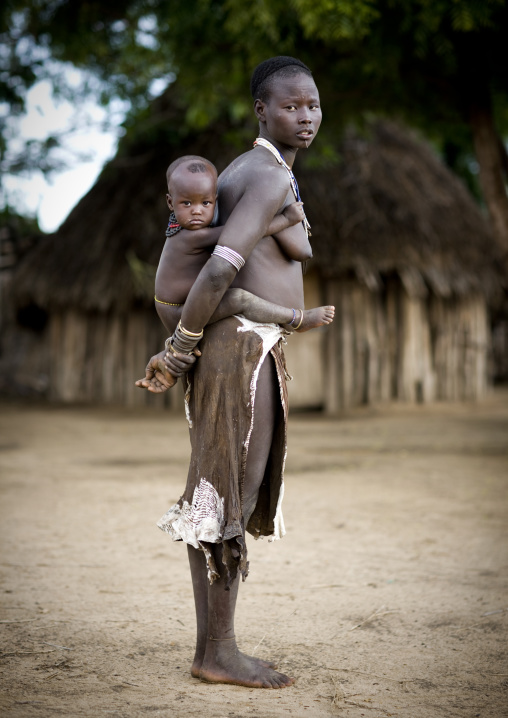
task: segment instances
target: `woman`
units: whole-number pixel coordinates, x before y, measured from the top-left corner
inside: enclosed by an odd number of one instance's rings
[[[187,541],[197,617],[197,646],[191,673],[202,680],[265,688],[282,688],[293,684],[293,679],[276,671],[274,665],[240,653],[234,634],[234,618],[240,574],[245,579],[248,569],[245,544],[245,529],[256,536],[281,537],[284,533],[281,509],[286,438],[287,400],[281,338],[283,331],[276,325],[257,325],[233,316],[203,330],[229,286],[241,287],[269,301],[287,306],[304,307],[301,264],[286,258],[274,238],[264,236],[271,220],[296,198],[291,169],[298,150],[309,148],[321,123],[319,95],[310,70],[296,58],[278,56],[260,64],[253,73],[251,84],[255,113],[259,122],[259,136],[255,148],[236,159],[220,176],[218,189],[219,223],[225,225],[217,247],[197,279],[183,308],[181,321],[167,345],[170,351],[151,358],[146,376],[156,375],[161,392],[167,384],[160,366],[162,357],[174,376],[188,374],[192,455],[185,494],[158,524],[176,539]],[[295,242],[307,242],[306,223],[294,226]],[[190,352],[199,341],[202,355],[199,360]]]

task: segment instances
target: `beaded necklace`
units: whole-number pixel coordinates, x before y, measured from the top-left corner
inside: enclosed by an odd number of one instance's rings
[[[175,213],[171,211],[169,219],[168,226],[165,233],[166,237],[168,238],[172,236],[182,229],[176,218]]]
[[[290,179],[290,183],[294,194],[297,201],[301,201],[297,180],[292,170],[286,162],[281,152],[270,142],[264,139],[265,138],[257,137],[253,144],[254,147],[258,145],[264,147],[271,152],[276,159],[287,171]],[[304,219],[302,223],[308,237],[311,236],[310,229],[310,224],[304,212]]]

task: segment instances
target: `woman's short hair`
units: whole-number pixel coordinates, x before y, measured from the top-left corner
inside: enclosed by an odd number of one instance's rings
[[[252,96],[254,100],[259,99],[265,103],[268,99],[273,85],[276,80],[282,77],[291,77],[302,73],[312,77],[312,72],[303,62],[295,58],[288,56],[277,56],[260,63],[254,70],[251,79],[250,87]]]

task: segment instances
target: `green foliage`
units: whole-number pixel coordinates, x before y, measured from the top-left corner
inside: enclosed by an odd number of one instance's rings
[[[375,0],[322,0],[318,2],[311,0],[295,0],[294,4],[299,16],[306,38],[319,38],[328,44],[348,40],[356,42],[363,39],[369,33],[371,23],[379,19],[380,11],[376,6]]]
[[[37,219],[33,217],[21,216],[12,208],[7,206],[0,209],[0,229],[5,228],[9,228],[11,237],[18,237],[37,236],[42,234],[38,224]]]
[[[48,57],[85,69],[94,80],[87,89],[107,105],[114,96],[130,100],[132,111],[128,127],[142,119],[152,98],[149,90],[154,80],[176,77],[186,111],[186,125],[200,129],[226,116],[243,132],[252,115],[248,87],[250,72],[257,63],[275,54],[290,54],[299,57],[312,68],[321,92],[325,116],[319,143],[323,163],[332,161],[334,140],[348,122],[357,121],[368,113],[396,116],[425,130],[442,149],[453,141],[461,158],[456,167],[468,168],[464,159],[472,150],[467,124],[467,109],[475,94],[493,98],[499,130],[508,133],[508,13],[506,0],[276,0],[112,0],[106,3],[96,0],[7,0],[1,8],[0,98],[15,114],[22,111],[25,92],[40,77],[50,75],[60,92],[72,96],[62,77],[57,78]]]

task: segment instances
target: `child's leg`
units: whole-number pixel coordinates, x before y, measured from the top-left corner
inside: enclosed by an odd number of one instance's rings
[[[245,290],[237,288],[227,290],[223,298],[208,323],[210,324],[235,314],[241,314],[252,321],[263,323],[273,323],[282,325],[289,331],[302,332],[331,323],[334,317],[335,308],[331,306],[324,306],[306,310],[298,308],[287,308],[267,301]],[[156,308],[160,318],[168,332],[172,334],[181,316],[182,307],[178,307],[157,303]],[[158,393],[173,385],[170,381],[175,378],[170,375],[161,359],[159,370],[164,376],[170,385],[162,389],[156,377],[146,374],[145,378],[136,382],[137,386]]]
[[[174,305],[165,304],[161,302],[156,302],[155,306],[157,313],[169,336],[173,334],[180,319],[183,308],[183,304],[178,306]]]
[[[296,327],[298,332],[305,331],[320,326],[333,322],[335,308],[331,306],[325,306],[307,310],[287,308],[267,301],[245,290],[234,288],[227,291],[210,320],[209,324],[213,323],[234,314],[241,314],[252,321],[267,323],[274,323],[282,325],[290,331]]]

